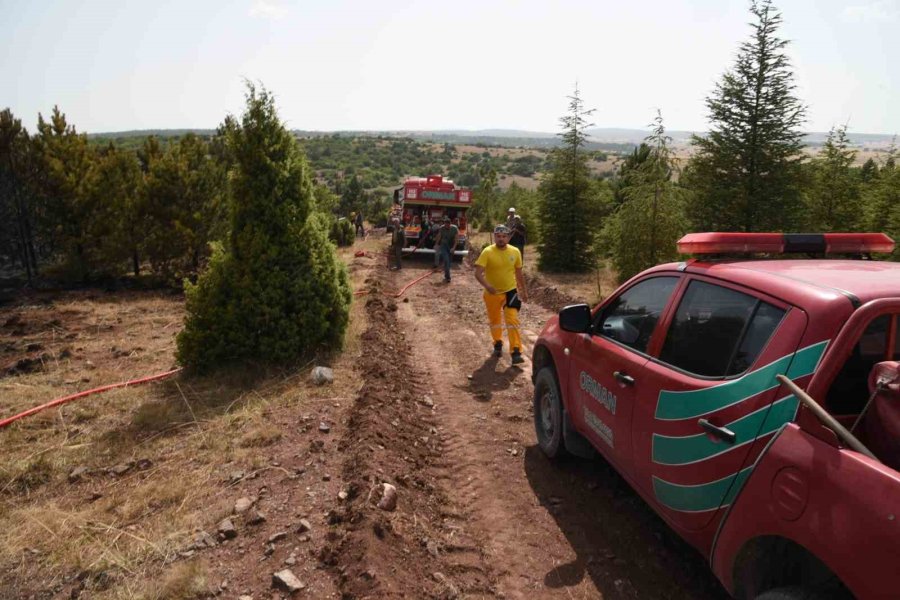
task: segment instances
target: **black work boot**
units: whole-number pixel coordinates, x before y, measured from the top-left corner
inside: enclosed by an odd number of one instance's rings
[[[525,360],[520,351],[519,348],[514,348],[511,354],[512,360],[512,364],[522,364]]]
[[[503,345],[503,341],[496,341],[495,343],[494,341],[493,352],[493,356],[498,357],[498,358],[502,356]]]

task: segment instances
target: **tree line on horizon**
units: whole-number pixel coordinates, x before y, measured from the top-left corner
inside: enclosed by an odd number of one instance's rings
[[[807,109],[797,97],[784,40],[777,36],[782,17],[768,1],[752,4],[752,36],[741,45],[735,61],[706,100],[711,131],[692,140],[694,154],[685,162],[676,159],[660,113],[656,114],[645,142],[625,156],[612,178],[593,175],[589,161],[607,158],[587,145],[591,114],[576,88],[563,118],[560,143],[551,150],[515,158],[488,151],[460,153],[453,144],[430,144],[403,138],[354,138],[336,135],[295,139],[311,165],[315,210],[324,216],[331,241],[338,244],[353,243],[353,229],[346,217],[360,211],[371,224],[383,225],[390,206],[390,190],[410,174],[441,173],[475,190],[469,223],[480,230],[490,230],[513,205],[525,219],[530,239],[541,247],[539,268],[549,271],[586,271],[608,262],[623,279],[653,264],[676,258],[675,240],[687,231],[884,231],[896,239],[900,233],[900,171],[894,146],[883,160],[854,167],[856,152],[848,140],[846,124],[832,129],[816,157],[805,156],[801,130]],[[48,121],[39,115],[36,131],[30,134],[8,108],[0,113],[0,262],[20,268],[30,281],[39,273],[67,281],[83,282],[130,273],[172,283],[197,276],[210,257],[210,244],[229,235],[227,199],[235,159],[227,141],[237,122],[231,115],[210,135],[185,134],[175,138],[128,138],[124,141],[85,136],[55,107]],[[536,192],[514,184],[503,190],[498,181],[507,174],[541,178]]]
[[[655,264],[678,259],[675,242],[688,231],[787,232],[875,231],[888,233],[896,241],[900,235],[900,171],[897,148],[893,144],[882,162],[869,159],[860,167],[854,167],[857,152],[849,143],[846,124],[832,128],[818,154],[810,159],[804,153],[802,126],[808,109],[796,96],[793,75],[785,50],[788,42],[777,35],[782,19],[770,0],[751,3],[751,37],[740,45],[733,67],[722,76],[705,102],[711,127],[706,136],[692,136],[693,154],[684,166],[676,160],[659,111],[644,142],[623,161],[615,177],[608,181],[590,178],[584,146],[591,110],[586,110],[577,88],[571,97],[567,114],[561,118],[563,144],[551,153],[552,169],[539,188],[540,269],[552,271],[585,271],[597,267],[598,259],[611,261],[621,281]],[[900,260],[900,249],[888,258]]]

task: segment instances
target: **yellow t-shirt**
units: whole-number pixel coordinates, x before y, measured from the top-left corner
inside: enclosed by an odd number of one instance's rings
[[[504,293],[516,287],[515,270],[522,268],[521,253],[517,248],[508,244],[501,250],[493,243],[482,251],[475,264],[485,268],[485,280],[500,293]]]

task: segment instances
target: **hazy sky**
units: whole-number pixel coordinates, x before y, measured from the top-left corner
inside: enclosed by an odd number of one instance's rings
[[[707,126],[704,99],[723,72],[731,66],[738,44],[750,36],[748,0],[597,0],[581,2],[566,0],[416,2],[397,0],[254,0],[234,1],[0,0],[0,108],[8,106],[32,131],[39,111],[47,115],[56,103],[81,132],[158,128],[213,128],[228,114],[242,111],[245,78],[261,82],[275,93],[281,117],[291,128],[323,130],[372,129],[466,129],[499,128],[556,131],[576,79],[588,107],[597,108],[593,121],[601,127],[645,127],[660,107],[669,129],[705,130]],[[900,134],[900,0],[782,0],[776,3],[785,19],[781,34],[788,39],[800,98],[809,105],[809,131],[821,131],[848,121],[852,132]]]

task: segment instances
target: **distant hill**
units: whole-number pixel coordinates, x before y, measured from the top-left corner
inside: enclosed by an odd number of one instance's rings
[[[556,133],[509,129],[484,129],[480,130],[362,130],[328,131],[294,130],[296,136],[308,138],[328,136],[351,137],[396,137],[441,143],[515,147],[527,147],[546,148],[557,146],[561,140]],[[648,132],[640,129],[618,128],[591,128],[587,130],[589,140],[588,149],[615,152],[627,152],[644,140]],[[150,129],[88,134],[88,138],[123,139],[153,135],[161,137],[178,137],[190,132],[200,136],[210,136],[215,133],[215,129]],[[859,133],[849,132],[848,137],[852,145],[860,147],[876,148],[889,146],[895,140],[895,135]],[[676,145],[687,145],[694,134],[703,135],[703,131],[669,130],[668,134]],[[810,146],[819,146],[827,139],[827,132],[808,132],[803,141]]]
[[[612,128],[591,128],[586,131],[592,140],[599,143],[615,143],[637,145],[647,136],[647,131],[638,129]],[[848,137],[852,145],[862,147],[886,147],[892,143],[896,136],[885,134],[873,134],[848,132]],[[668,134],[676,145],[686,144],[690,142],[691,136],[695,134],[702,136],[705,132],[701,131],[667,130]],[[807,132],[804,137],[804,144],[811,146],[823,145],[828,136],[828,132]]]

